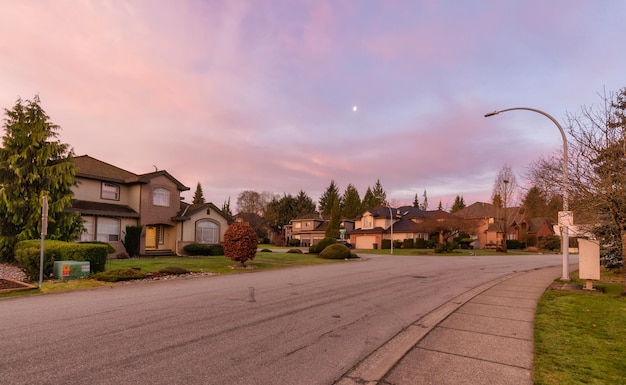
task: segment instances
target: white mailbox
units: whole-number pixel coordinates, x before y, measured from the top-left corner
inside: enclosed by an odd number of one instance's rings
[[[579,249],[579,279],[586,279],[586,284],[585,289],[592,290],[592,280],[600,280],[600,254],[599,241],[596,240],[578,239]]]

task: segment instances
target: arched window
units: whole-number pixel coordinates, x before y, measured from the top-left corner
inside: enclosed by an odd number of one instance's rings
[[[219,224],[209,220],[201,220],[196,223],[196,243],[215,244],[219,243]]]
[[[154,188],[153,191],[153,205],[158,206],[170,207],[170,191],[164,188]]]

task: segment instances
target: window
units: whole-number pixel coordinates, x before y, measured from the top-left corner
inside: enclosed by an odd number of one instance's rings
[[[80,235],[80,241],[86,242],[87,241],[93,241],[94,239],[94,217],[82,217],[83,221],[83,227],[85,231],[83,231]]]
[[[165,226],[161,225],[160,224],[157,228],[157,240],[158,244],[162,245],[164,244],[165,236]]]
[[[201,220],[196,223],[196,242],[200,243],[209,244],[215,244],[219,243],[219,225],[213,221],[205,220]]]
[[[373,217],[371,216],[365,216],[362,218],[363,224],[363,228],[366,229],[372,229],[373,227]]]
[[[102,199],[113,200],[119,200],[119,192],[120,190],[119,186],[114,184],[103,182],[101,188],[101,197]]]
[[[96,240],[104,242],[118,242],[120,239],[120,220],[112,218],[108,218],[98,217],[97,220],[97,229]]]
[[[301,222],[295,222],[294,224],[294,228],[297,229],[301,229]]]
[[[170,191],[164,188],[155,188],[153,191],[153,205],[158,206],[170,207]]]

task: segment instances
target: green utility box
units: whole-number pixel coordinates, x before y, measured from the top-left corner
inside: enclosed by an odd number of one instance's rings
[[[76,279],[84,277],[88,277],[90,274],[90,261],[55,261],[53,268],[53,274],[55,279],[68,280],[72,279]]]

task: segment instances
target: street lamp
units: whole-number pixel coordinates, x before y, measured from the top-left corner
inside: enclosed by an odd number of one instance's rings
[[[559,220],[563,216],[562,225],[562,250],[563,254],[562,267],[562,280],[569,281],[569,233],[568,228],[571,217],[568,206],[568,191],[569,187],[568,168],[568,160],[567,139],[563,129],[556,119],[547,113],[538,109],[523,107],[515,107],[491,112],[484,115],[484,117],[488,117],[496,115],[500,113],[515,110],[524,110],[538,113],[550,119],[558,128],[561,134],[563,142],[563,214],[559,214]]]
[[[388,207],[390,216],[391,223],[390,227],[391,233],[390,252],[390,254],[393,254],[393,220],[392,209],[389,205]]]

